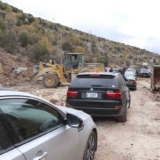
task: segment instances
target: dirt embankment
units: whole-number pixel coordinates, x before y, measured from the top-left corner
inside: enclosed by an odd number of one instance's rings
[[[47,89],[43,87],[43,86],[40,81],[39,84],[36,84],[32,85],[28,83],[28,85],[15,86],[11,88],[13,88],[13,89],[21,91],[30,93],[43,98],[57,105],[65,106],[66,95],[68,88],[68,86],[66,85],[59,86],[61,87]]]
[[[15,86],[17,85],[24,84],[27,80],[28,82],[29,78],[33,75],[33,68],[34,64],[27,59],[29,58],[19,55],[15,56],[8,53],[4,52],[0,50],[0,86],[7,87]],[[27,70],[20,74],[11,74],[11,71],[12,67],[16,69],[19,67],[26,67],[27,69]]]

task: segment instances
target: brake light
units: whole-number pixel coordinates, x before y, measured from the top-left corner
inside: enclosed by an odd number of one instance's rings
[[[108,98],[111,99],[122,99],[122,92],[119,90],[115,90],[115,92],[108,92],[106,93]]]
[[[66,107],[69,108],[70,108],[70,104],[66,104]]]
[[[136,81],[132,81],[132,84],[136,84]]]
[[[101,75],[99,74],[90,74],[90,77],[99,77]]]
[[[76,91],[72,91],[69,89],[68,88],[67,94],[67,98],[76,98],[78,94],[78,92]]]
[[[116,106],[114,109],[117,111],[121,110],[121,106]]]

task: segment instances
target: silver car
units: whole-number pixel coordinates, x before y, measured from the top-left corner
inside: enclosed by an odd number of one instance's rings
[[[94,160],[95,151],[97,150],[97,131],[96,126],[91,117],[87,114],[81,111],[76,110],[64,107],[56,106],[49,102],[45,100],[30,94],[17,91],[13,91],[4,89],[0,89],[0,160]]]

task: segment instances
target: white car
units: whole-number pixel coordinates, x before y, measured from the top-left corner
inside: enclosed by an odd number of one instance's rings
[[[12,73],[16,73],[17,74],[22,72],[23,71],[27,70],[28,69],[24,67],[20,67],[18,68],[13,70]]]
[[[136,80],[137,79],[137,75],[136,72],[132,71],[129,71],[127,70],[124,75],[126,78],[129,77],[131,77],[135,79]]]
[[[97,150],[97,131],[96,126],[89,114],[80,111],[65,107],[56,106],[49,102],[43,99],[30,94],[21,92],[4,89],[0,89],[0,155],[0,160],[94,160],[95,151]]]
[[[136,76],[137,76],[136,71],[134,70],[126,70],[125,74],[132,74]]]
[[[125,70],[129,72],[130,71],[131,72],[135,72],[136,74],[136,70],[131,68],[132,69],[128,68],[130,69]]]

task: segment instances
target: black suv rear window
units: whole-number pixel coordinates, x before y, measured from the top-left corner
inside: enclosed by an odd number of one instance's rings
[[[78,75],[73,81],[71,84],[71,88],[86,88],[97,87],[101,87],[114,88],[116,87],[117,89],[117,83],[116,78],[115,76],[105,75],[98,76],[94,75],[96,76],[82,75]]]

